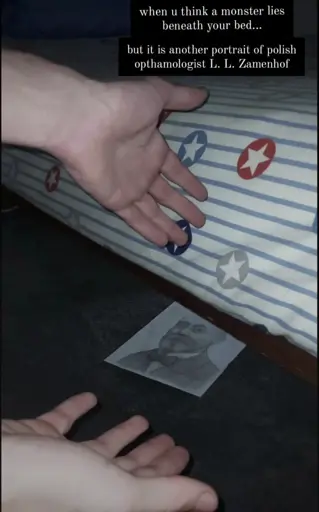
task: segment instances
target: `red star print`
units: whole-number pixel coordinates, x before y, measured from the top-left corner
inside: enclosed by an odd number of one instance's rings
[[[237,163],[237,172],[240,177],[245,180],[250,180],[261,176],[268,168],[275,157],[276,149],[276,144],[272,139],[262,138],[254,141],[247,146],[241,154]]]
[[[57,188],[59,184],[60,178],[60,170],[58,166],[54,166],[47,174],[45,181],[45,187],[48,192],[54,192]]]
[[[168,117],[170,115],[170,111],[167,111],[163,110],[159,117],[159,119],[157,127],[159,127]]]

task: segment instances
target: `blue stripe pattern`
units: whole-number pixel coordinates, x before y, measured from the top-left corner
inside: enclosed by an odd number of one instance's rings
[[[208,110],[202,113],[205,115],[219,117],[224,117],[234,119],[242,119],[252,121],[263,122],[268,124],[272,124],[289,127],[296,128],[296,129],[316,131],[317,129],[317,124],[310,125],[303,123],[298,123],[290,121],[281,120],[264,116],[247,115],[239,114],[232,113],[232,114],[220,112],[208,111]]]
[[[317,294],[299,286],[287,282],[270,275],[264,274],[252,268],[251,273],[259,277],[275,283],[286,288],[308,296],[313,298],[317,298]],[[120,229],[110,228],[108,225],[108,228],[121,235],[149,249],[161,251],[147,242],[138,238],[134,233],[131,235],[127,235],[125,231]],[[203,236],[216,241],[227,246],[229,245],[229,241],[211,234],[202,229],[195,230],[193,227],[193,232],[199,236]],[[251,253],[273,262],[284,267],[286,266],[286,261],[270,256],[255,249],[250,249]],[[207,250],[192,243],[192,250],[202,255],[211,257],[218,260],[219,256],[218,254]],[[61,204],[67,204],[72,199],[77,199],[76,195],[72,195],[62,190],[58,194],[62,196]],[[100,205],[93,203],[88,195],[86,200],[82,198],[81,202],[92,209],[99,211],[103,210]],[[316,273],[311,271],[309,272],[302,267],[294,266],[289,267],[293,269],[315,278]],[[26,176],[35,182],[39,181],[22,171],[21,174]],[[56,195],[54,195],[50,201],[59,203]],[[96,222],[96,217],[93,215],[87,217],[92,221]],[[73,182],[69,179],[63,179],[66,182],[73,185]],[[237,244],[236,249],[242,249],[243,245]],[[116,217],[116,215],[111,212],[107,212],[111,216]],[[38,188],[28,187],[36,192]],[[82,216],[86,217],[87,215],[81,212]],[[187,262],[188,265],[193,265],[193,263]],[[205,274],[205,269],[203,266],[202,270]],[[205,216],[210,220],[210,215]],[[102,225],[107,226],[104,222]]]
[[[214,132],[221,133],[232,136],[238,135],[252,138],[253,140],[265,138],[265,134],[258,132],[253,132],[249,130],[241,130],[230,128],[226,128],[213,124],[214,125],[209,125],[202,123],[191,122],[187,122],[187,127],[196,130],[202,130],[208,132]],[[276,136],[278,137],[272,137],[276,143],[293,147],[297,147],[305,149],[317,150],[317,146],[312,143],[307,143],[300,141],[296,141],[292,139],[288,139]],[[185,127],[186,124],[179,121],[174,121],[169,117],[165,122],[170,125],[178,127]]]
[[[202,229],[192,228],[193,241],[189,249],[182,255],[174,258],[166,250],[155,247],[138,236],[113,214],[105,210],[87,195],[83,193],[64,171],[57,191],[51,194],[46,194],[43,183],[52,161],[48,155],[18,150],[14,154],[19,166],[14,184],[7,176],[8,186],[27,196],[33,201],[67,224],[68,220],[58,207],[67,207],[79,217],[82,231],[86,231],[88,236],[97,236],[120,253],[136,259],[146,268],[152,265],[156,272],[173,281],[184,282],[186,287],[205,300],[211,300],[213,304],[246,318],[251,323],[258,321],[271,332],[275,331],[307,349],[317,346],[317,317],[316,312],[317,292],[315,284],[317,277],[317,146],[313,139],[317,128],[315,115],[316,100],[311,81],[308,88],[298,81],[295,90],[285,98],[282,94],[289,87],[288,83],[277,84],[275,79],[268,86],[259,81],[257,86],[252,82],[241,90],[227,84],[229,96],[223,85],[211,86],[212,96],[198,112],[170,115],[161,128],[169,145],[183,157],[194,173],[208,188],[209,198],[205,204],[206,224]],[[262,138],[275,142],[276,152],[267,169],[258,178],[242,179],[237,168],[238,159],[244,150],[243,137],[252,143]],[[249,274],[234,290],[223,288],[218,282],[218,267],[220,259],[232,251],[242,251],[248,256]],[[193,133],[195,148],[189,154],[187,148],[192,142]],[[196,133],[204,133],[206,137],[198,138],[196,147]]]
[[[308,169],[313,171],[317,171],[317,165],[311,163],[289,159],[276,157],[276,161],[281,164],[292,166],[294,167]],[[218,144],[214,144],[208,143],[207,148],[225,152],[232,153],[239,156],[242,151],[242,149],[230,146],[226,146]],[[183,137],[180,137],[169,135],[165,138],[169,141],[173,141],[177,142],[181,144],[184,140]],[[200,162],[205,165],[215,166],[222,165],[211,161],[210,162],[206,162],[201,159]],[[233,167],[223,165],[222,169],[223,168],[230,170],[233,170]]]
[[[272,297],[268,297],[261,293],[246,286],[242,286],[243,291],[246,291],[256,297],[271,300],[274,304],[282,306],[315,323],[318,319],[315,317],[289,303],[284,303]],[[94,223],[118,235],[123,236],[127,239],[151,250],[151,251],[162,252],[162,249],[152,246],[146,241],[138,239],[136,236],[127,234],[121,229],[115,228],[95,218],[90,218]],[[201,271],[207,276],[216,277],[216,272],[207,269],[193,262],[188,261],[185,257],[181,256],[179,259],[186,265]],[[140,254],[135,252],[130,248],[130,252],[135,255],[150,262],[156,266],[166,268],[168,268],[155,261],[150,258],[146,258]],[[196,284],[198,287],[198,283],[181,272],[169,270],[174,273],[179,279],[182,278],[189,282]],[[259,314],[259,315],[264,316],[264,311],[248,304],[241,304],[241,307],[249,309]],[[281,320],[278,324],[285,326],[285,329],[290,332],[300,332],[294,329],[288,324]],[[220,296],[220,294],[201,284],[201,286],[208,290],[214,295]],[[112,240],[112,236],[107,238],[114,245],[120,245]],[[313,336],[306,339],[314,340]],[[128,250],[123,246],[121,246],[126,251]],[[207,254],[211,256],[213,254],[209,253]],[[39,203],[39,207],[43,206]],[[54,212],[54,208],[50,211]],[[85,214],[81,213],[85,218]]]
[[[287,108],[286,106],[280,105],[280,112],[287,112],[293,114],[307,115],[311,115],[314,117],[314,121],[316,121],[317,117],[316,113],[294,108]],[[231,106],[235,109],[239,107],[243,108],[243,102],[232,103],[213,100],[209,100],[207,105],[212,105],[225,106],[229,107]],[[254,109],[259,108],[257,109],[261,111],[267,110],[266,111],[277,109],[279,107],[271,107],[264,105],[258,105],[258,107],[255,106],[250,103],[249,105],[244,105],[245,110],[249,111],[250,109]],[[230,98],[225,95],[224,97]]]

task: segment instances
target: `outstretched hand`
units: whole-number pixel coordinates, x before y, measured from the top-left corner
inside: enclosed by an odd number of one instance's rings
[[[115,212],[128,224],[145,238],[162,247],[170,241],[183,246],[187,240],[186,235],[160,207],[163,206],[174,211],[196,227],[202,227],[205,221],[205,217],[198,208],[172,185],[176,184],[200,202],[207,198],[207,191],[197,178],[181,163],[178,157],[169,147],[158,129],[158,121],[163,110],[176,111],[188,111],[199,107],[207,99],[207,90],[176,86],[157,78],[147,80],[110,83],[106,84],[93,81],[86,81],[70,95],[70,102],[64,111],[50,138],[50,151],[62,160],[76,181],[91,195],[106,208]]]
[[[66,440],[65,435],[76,421],[96,405],[96,397],[88,392],[71,398],[49,412],[33,420],[2,420],[2,504],[17,512],[29,510],[28,505],[36,512],[38,503],[42,512],[56,510],[49,507],[56,506],[62,512],[70,512],[76,510],[80,512],[163,512],[187,511],[212,512],[217,508],[217,497],[213,490],[206,485],[188,478],[176,476],[182,472],[189,459],[188,452],[183,448],[175,446],[173,439],[166,435],[160,435],[140,445],[124,456],[119,456],[120,452],[149,428],[147,420],[140,416],[136,416],[108,431],[96,439],[77,444]]]

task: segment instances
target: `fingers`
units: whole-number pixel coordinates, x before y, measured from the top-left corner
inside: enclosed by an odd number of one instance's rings
[[[168,240],[173,242],[182,247],[187,241],[187,236],[183,230],[166,214],[162,211],[160,207],[150,194],[146,194],[141,202],[136,203],[140,210],[158,226],[167,236]]]
[[[76,421],[94,407],[97,403],[96,397],[90,393],[82,393],[66,400],[51,411],[40,416],[39,419],[47,423],[52,426],[62,435],[68,432]]]
[[[162,211],[156,201],[176,212],[195,226],[202,227],[205,222],[205,217],[196,206],[177,192],[165,182],[165,190],[162,184],[156,185],[151,187],[153,198],[147,193],[143,199],[132,206],[116,212],[126,223],[147,240],[161,247],[165,247],[169,240],[181,247],[187,242],[187,235],[167,214]]]
[[[162,123],[169,117],[170,113],[171,112],[163,110],[160,115],[159,118],[157,127],[159,128]]]
[[[97,512],[102,510],[130,512],[179,512],[183,511],[212,512],[216,510],[217,504],[216,494],[209,486],[193,480],[181,477],[144,478],[131,475],[81,445],[63,440],[26,436],[2,436],[2,464],[4,487],[6,494],[5,499],[34,497],[38,504],[52,503],[52,510],[88,510]],[[32,471],[25,471],[25,467],[32,467]],[[14,470],[12,473],[12,462],[14,462]],[[26,487],[29,495],[25,496]]]
[[[208,92],[206,89],[195,88],[175,85],[161,79],[152,77],[147,80],[156,90],[163,102],[163,109],[167,110],[184,111],[192,110],[202,105],[207,100]]]
[[[135,440],[142,434],[148,430],[149,425],[146,419],[140,416],[136,416],[109,430],[104,434],[93,441],[86,443],[92,448],[99,453],[107,458],[112,459],[128,445]]]
[[[136,476],[153,478],[156,477],[165,477],[177,475],[181,474],[187,465],[189,461],[189,456],[188,452],[185,448],[181,447],[174,447],[158,457],[151,462],[150,466],[138,468],[132,472]]]
[[[143,211],[135,205],[122,209],[116,212],[125,222],[143,237],[153,243],[161,247],[163,247],[167,244],[168,240],[168,236],[153,220],[143,213]]]
[[[159,176],[151,187],[150,192],[156,201],[166,207],[174,211],[183,218],[189,221],[193,225],[199,228],[205,224],[205,215],[189,200],[171,187],[170,185],[163,177]]]
[[[208,195],[206,187],[201,183],[199,179],[195,177],[193,173],[186,167],[182,164],[177,155],[171,150],[169,150],[165,161],[162,167],[161,171],[169,180],[178,185],[182,188],[194,198],[200,201],[205,201]]]
[[[191,479],[177,476],[178,477],[170,477],[154,478],[137,480],[138,491],[136,499],[132,508],[132,512],[215,512],[218,506],[218,499],[214,490],[207,485]]]
[[[117,465],[123,469],[137,476],[146,477],[152,477],[169,476],[179,474],[184,470],[189,460],[189,455],[187,449],[180,447],[176,447],[174,441],[170,436],[164,434],[156,437],[144,443],[133,450],[126,456],[116,459]]]
[[[123,469],[127,471],[131,472],[139,468],[147,466],[152,464],[154,460],[166,453],[168,451],[175,447],[175,444],[172,438],[168,435],[162,434],[145,442],[133,450],[126,456],[118,458],[116,462]]]

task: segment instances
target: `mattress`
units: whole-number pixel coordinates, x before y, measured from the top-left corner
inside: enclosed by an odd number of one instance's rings
[[[156,247],[142,238],[115,215],[107,211],[80,189],[62,165],[49,155],[36,151],[7,147],[2,150],[2,183],[47,213],[103,246],[174,283],[206,302],[248,323],[262,325],[272,334],[285,336],[289,341],[315,356],[317,352],[317,123],[316,80],[313,70],[310,76],[294,78],[246,77],[242,78],[204,77],[170,77],[173,82],[204,86],[210,89],[210,98],[204,106],[192,113],[173,113],[160,125],[160,130],[170,146],[208,189],[209,199],[201,206],[207,218],[204,228],[196,229],[169,210],[168,214],[186,230],[190,240],[182,249],[171,244],[164,248]],[[97,78],[117,80],[117,41],[89,42],[85,52],[66,51],[61,43],[51,43],[46,55]]]

